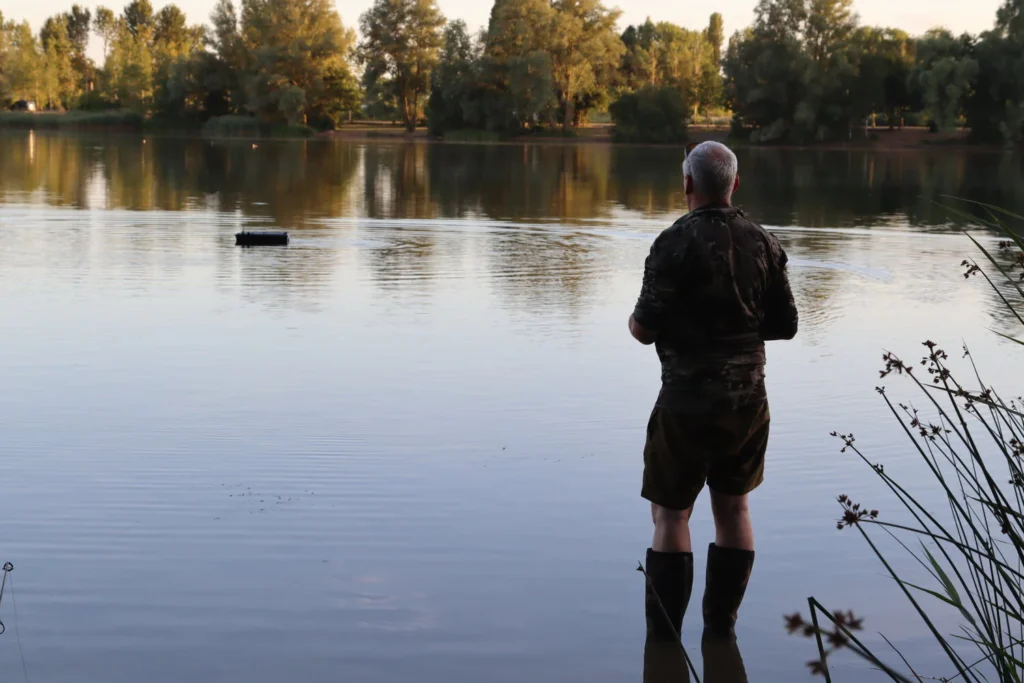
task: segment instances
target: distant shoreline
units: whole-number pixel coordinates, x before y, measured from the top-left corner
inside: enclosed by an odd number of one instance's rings
[[[499,140],[480,139],[450,140],[430,138],[422,127],[411,134],[396,124],[369,122],[348,124],[334,131],[309,134],[249,136],[245,135],[205,135],[201,129],[185,122],[175,127],[175,122],[134,120],[130,123],[112,116],[82,117],[72,116],[63,121],[64,114],[34,114],[0,115],[0,130],[22,130],[82,134],[149,135],[163,137],[178,137],[224,141],[257,141],[270,142],[293,141],[406,142],[453,145],[494,145],[499,146],[546,145],[551,146],[600,145],[641,148],[683,148],[684,144],[617,143],[612,138],[612,126],[605,124],[591,124],[575,131],[570,136],[550,135],[528,135]],[[758,144],[731,138],[729,127],[693,125],[688,130],[690,142],[716,140],[737,148],[754,149],[838,151],[917,151],[933,149],[955,149],[977,151],[1004,151],[1003,146],[970,142],[968,131],[959,130],[945,133],[932,133],[922,126],[891,130],[885,127],[862,129],[848,142]]]

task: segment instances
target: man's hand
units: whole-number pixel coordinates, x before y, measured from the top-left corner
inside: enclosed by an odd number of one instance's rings
[[[658,336],[657,332],[650,331],[639,324],[631,314],[628,324],[630,332],[637,341],[644,345],[649,345],[655,343]]]

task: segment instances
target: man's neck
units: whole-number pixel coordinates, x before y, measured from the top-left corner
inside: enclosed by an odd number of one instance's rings
[[[704,209],[716,209],[731,208],[731,198],[711,200],[704,197],[695,197],[691,199],[688,196],[688,209],[692,212]]]

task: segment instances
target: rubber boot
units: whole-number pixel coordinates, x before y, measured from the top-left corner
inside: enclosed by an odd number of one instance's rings
[[[703,601],[704,633],[706,637],[730,640],[735,640],[735,626],[740,608],[754,563],[754,552],[745,550],[721,548],[711,543],[708,556],[705,591]]]
[[[648,640],[661,641],[679,641],[681,632],[683,618],[691,596],[693,580],[693,553],[661,553],[648,548],[646,569],[649,580],[645,592],[645,609]]]
[[[663,640],[654,640],[648,637],[645,643],[644,656],[643,683],[691,683],[690,673],[680,644]]]
[[[704,683],[749,683],[743,660],[737,644],[735,638],[717,638],[705,632],[702,642],[702,655],[704,666]]]

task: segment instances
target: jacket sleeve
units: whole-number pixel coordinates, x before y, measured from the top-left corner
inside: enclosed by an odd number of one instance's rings
[[[633,312],[633,319],[645,329],[655,332],[661,331],[676,302],[678,290],[673,271],[672,262],[674,254],[668,240],[663,233],[654,243],[646,260],[645,265],[642,288]]]
[[[788,257],[775,237],[770,236],[770,248],[769,281],[765,294],[761,335],[764,341],[792,340],[797,334],[799,316],[788,278]]]

